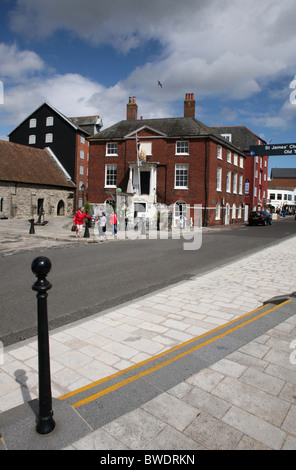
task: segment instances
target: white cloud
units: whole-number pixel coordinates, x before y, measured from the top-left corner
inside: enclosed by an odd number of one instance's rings
[[[34,73],[42,71],[45,67],[43,60],[34,52],[30,50],[20,50],[16,44],[9,45],[4,43],[0,43],[0,75],[2,79],[18,80]]]
[[[296,57],[295,52],[296,30],[293,25],[296,12],[296,0],[222,0],[151,0],[147,2],[139,0],[83,0],[18,0],[10,16],[10,24],[14,31],[22,34],[28,39],[47,38],[62,29],[92,45],[109,44],[130,58],[128,52],[150,40],[157,40],[162,47],[159,54],[150,62],[131,70],[127,78],[108,88],[79,74],[51,75],[41,80],[38,74],[47,68],[41,58],[31,50],[21,51],[15,46],[5,46],[10,53],[5,60],[4,47],[0,53],[0,72],[6,68],[6,75],[17,77],[33,75],[31,82],[22,82],[18,87],[10,88],[6,95],[7,111],[9,106],[15,119],[18,113],[25,114],[43,101],[48,101],[66,115],[99,114],[103,117],[104,127],[125,118],[125,106],[130,95],[135,95],[139,102],[139,114],[148,117],[168,116],[172,111],[173,102],[183,100],[185,92],[194,92],[199,102],[206,97],[221,99],[229,110],[228,100],[250,100],[264,90],[267,94],[269,83],[296,70]],[[284,105],[279,115],[275,109],[262,111],[257,117],[256,124],[264,126],[283,126],[291,121],[294,111]],[[158,79],[164,84],[162,90],[156,85]],[[278,86],[272,91],[279,96]],[[90,55],[89,60],[94,62],[94,57]]]

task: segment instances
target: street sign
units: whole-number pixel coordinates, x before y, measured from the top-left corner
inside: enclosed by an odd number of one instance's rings
[[[250,146],[249,148],[249,152],[250,156],[262,156],[287,155],[296,155],[296,143],[289,143],[287,144],[262,145],[254,146]]]

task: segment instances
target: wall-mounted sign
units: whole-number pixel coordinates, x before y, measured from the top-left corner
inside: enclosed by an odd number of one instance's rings
[[[284,156],[291,155],[296,155],[296,143],[289,143],[287,144],[279,144],[269,145],[271,144],[266,145],[250,146],[249,148],[249,152],[250,156],[269,156],[280,155]]]
[[[246,196],[249,195],[249,179],[246,179],[245,184],[245,194]]]

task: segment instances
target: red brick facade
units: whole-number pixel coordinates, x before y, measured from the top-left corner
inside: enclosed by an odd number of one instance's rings
[[[75,209],[77,210],[79,206],[82,206],[88,198],[88,177],[89,147],[89,143],[86,139],[82,134],[76,133],[76,140],[75,153],[76,151],[75,160],[75,179],[77,187],[76,192],[76,200]]]
[[[137,162],[136,133],[141,144],[146,143],[148,151],[145,162],[141,168],[141,172],[150,170],[151,166],[155,167],[156,175],[153,181],[155,188],[150,188],[150,193],[155,189],[155,202],[164,204],[168,206],[175,205],[177,201],[182,201],[192,208],[197,204],[203,205],[203,225],[209,225],[226,224],[234,222],[243,222],[244,216],[245,155],[214,132],[203,132],[204,128],[200,122],[191,117],[186,118],[155,120],[142,120],[128,119],[90,138],[89,184],[88,197],[90,203],[101,204],[110,198],[110,191],[120,188],[124,194],[127,190],[131,163],[135,167]],[[107,165],[113,165],[117,172],[113,187],[106,187],[106,171]],[[190,104],[189,114],[193,112],[194,108],[193,94],[188,94],[184,104],[184,113],[189,100]],[[117,145],[117,153],[107,155],[107,144]],[[130,116],[130,105],[135,103],[129,102],[126,117]],[[186,215],[188,222],[192,216],[192,211]],[[127,131],[121,133],[124,125]],[[194,131],[198,127],[198,134]]]

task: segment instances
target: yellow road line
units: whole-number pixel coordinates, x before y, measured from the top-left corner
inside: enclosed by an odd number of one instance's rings
[[[79,407],[124,386],[160,369],[193,352],[215,341],[264,316],[291,301],[293,300],[288,300],[276,306],[236,326],[231,329],[224,332],[178,355],[152,367],[144,371],[103,390],[83,399],[72,405],[75,408]],[[193,342],[215,331],[219,330],[223,327],[228,326],[234,322],[244,318],[258,311],[262,310],[263,306],[245,315],[238,319],[232,321],[209,332],[174,348],[150,359],[124,370],[110,376],[94,383],[89,386],[84,387],[79,391],[84,391],[111,378],[118,376],[143,364],[147,363],[172,351],[179,349],[185,345]],[[80,392],[76,391],[62,397],[61,400]]]
[[[231,321],[219,326],[214,329],[207,332],[197,337],[191,339],[172,348],[161,353],[136,364],[125,369],[117,372],[107,377],[106,377],[68,393],[58,398],[61,400],[63,400],[80,393],[88,390],[94,387],[119,376],[136,368],[140,367],[171,353],[196,341],[197,340],[209,335],[225,327],[227,327],[233,323],[240,320],[261,310],[265,307],[262,306],[238,318],[231,320]]]

